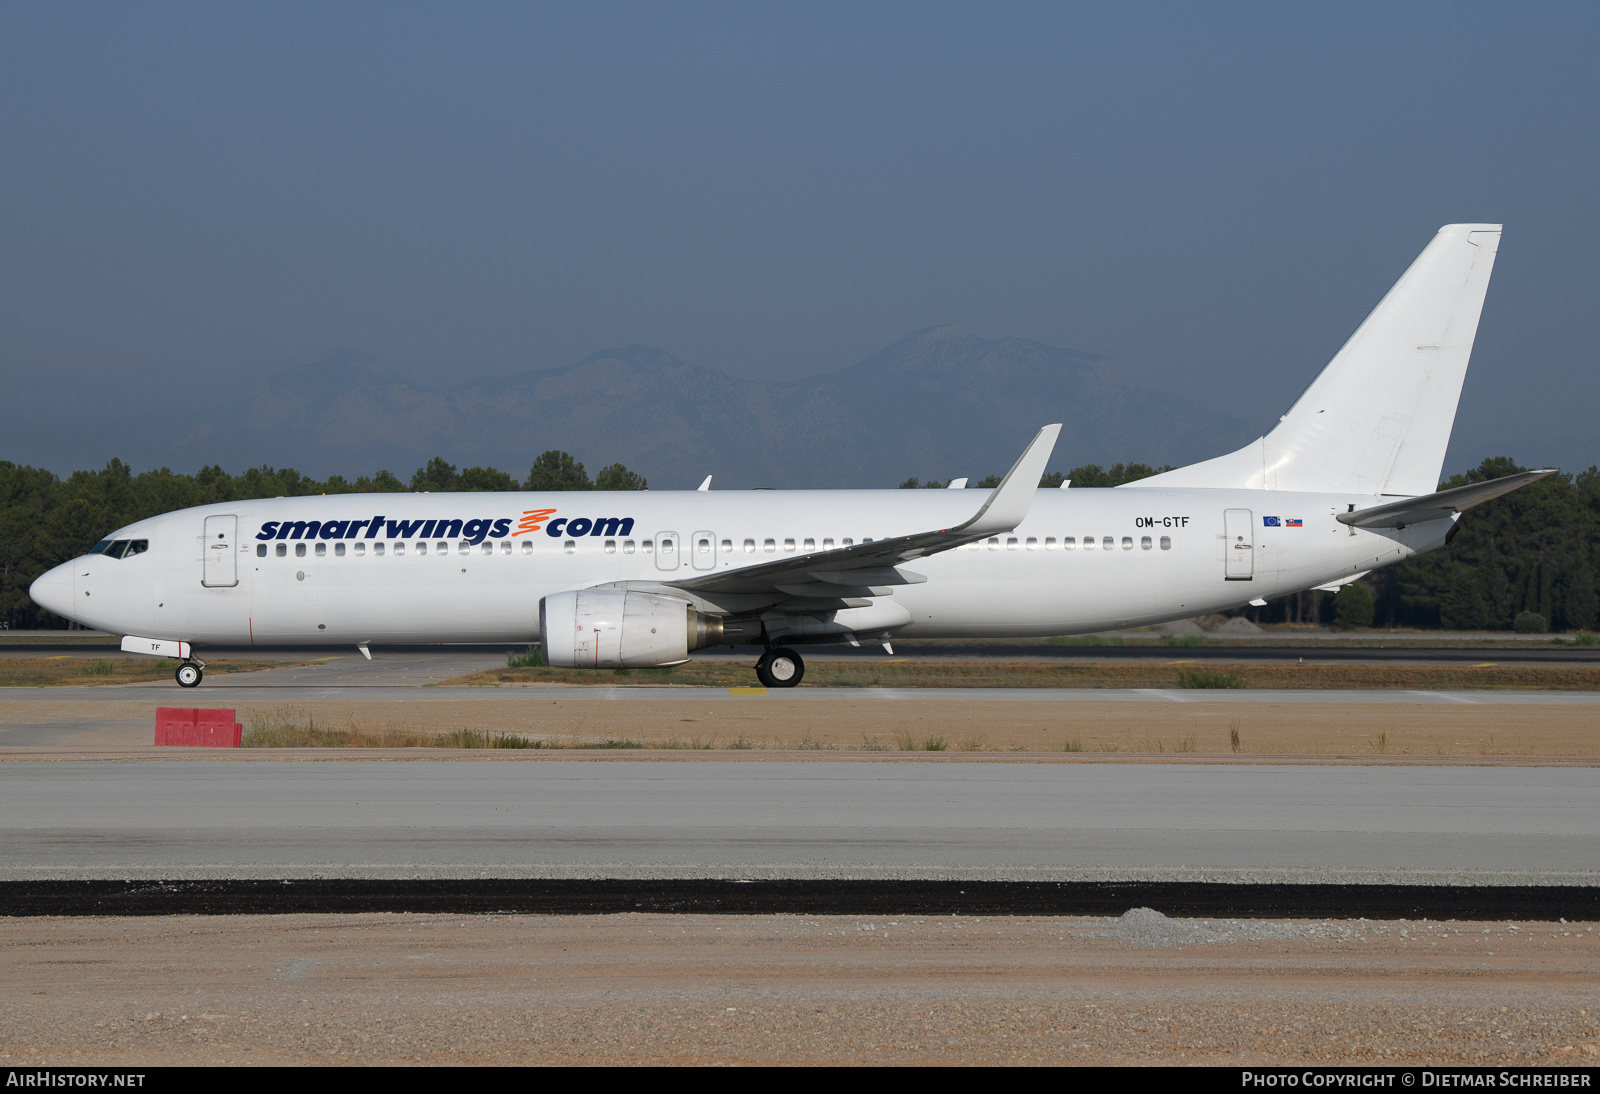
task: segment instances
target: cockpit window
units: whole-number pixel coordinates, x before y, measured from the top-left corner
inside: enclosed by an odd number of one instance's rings
[[[94,548],[90,553],[104,553],[108,558],[120,559],[127,558],[148,551],[148,540],[144,539],[132,540],[103,541]]]

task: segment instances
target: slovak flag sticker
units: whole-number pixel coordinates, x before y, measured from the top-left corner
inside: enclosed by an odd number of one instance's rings
[[[1263,523],[1264,527],[1281,527],[1280,518],[1276,516],[1263,516]]]
[[[1294,528],[1302,527],[1304,522],[1299,518],[1285,518],[1284,522],[1284,526]]]

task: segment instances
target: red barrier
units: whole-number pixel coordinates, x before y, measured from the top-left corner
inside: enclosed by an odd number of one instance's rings
[[[242,725],[236,722],[234,709],[203,709],[158,707],[156,717],[155,746],[241,747]]]

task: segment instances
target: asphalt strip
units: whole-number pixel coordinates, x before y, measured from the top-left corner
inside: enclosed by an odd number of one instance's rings
[[[1056,882],[805,880],[522,880],[260,879],[155,881],[17,881],[0,883],[0,916],[128,916],[326,913],[570,914],[744,914],[1006,916],[1021,915],[1121,915],[1134,908],[1150,908],[1173,917],[1440,919],[1469,920],[1589,920],[1600,918],[1600,886],[1473,886],[1195,883],[1191,882]]]

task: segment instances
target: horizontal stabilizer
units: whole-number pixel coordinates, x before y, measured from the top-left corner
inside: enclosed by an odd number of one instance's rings
[[[1513,491],[1523,486],[1556,473],[1555,469],[1544,469],[1499,478],[1418,497],[1408,498],[1337,515],[1337,520],[1353,527],[1378,527],[1403,528],[1408,525],[1447,517]]]

